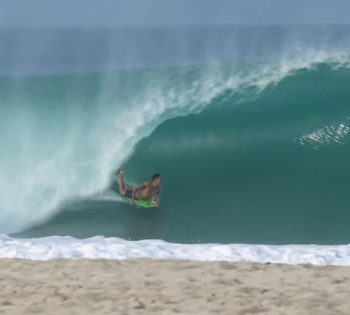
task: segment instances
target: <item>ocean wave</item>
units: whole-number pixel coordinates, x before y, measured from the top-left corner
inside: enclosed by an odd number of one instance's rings
[[[2,114],[0,120],[1,129],[0,144],[3,150],[0,159],[0,187],[2,194],[0,205],[0,230],[4,233],[18,232],[51,218],[64,202],[89,197],[108,188],[113,171],[130,160],[141,140],[147,138],[163,123],[172,119],[200,113],[221,106],[249,104],[260,98],[263,93],[279,93],[281,84],[292,76],[297,84],[300,71],[322,73],[322,67],[326,67],[328,72],[345,72],[349,65],[349,57],[346,51],[307,49],[292,58],[282,56],[272,62],[209,63],[202,65],[177,67],[136,69],[114,73],[51,75],[25,78],[1,77],[0,104]],[[219,140],[217,135],[204,140],[197,138],[196,143],[229,146],[238,139]],[[192,135],[180,145],[195,148]],[[305,81],[294,87],[295,93],[304,88]]]

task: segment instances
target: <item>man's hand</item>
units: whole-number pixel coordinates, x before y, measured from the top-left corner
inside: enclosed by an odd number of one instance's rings
[[[157,208],[159,206],[157,201],[152,200],[152,202]]]
[[[156,200],[157,195],[160,193],[160,189],[158,188],[156,192],[154,194],[152,199],[151,200],[152,203],[157,207],[159,206],[157,201]]]

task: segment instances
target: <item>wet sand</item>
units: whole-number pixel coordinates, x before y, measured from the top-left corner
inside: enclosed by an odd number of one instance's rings
[[[294,314],[298,315],[309,314],[321,315],[350,314],[350,267],[240,263],[214,262],[194,262],[171,260],[136,259],[123,261],[113,260],[52,260],[48,262],[13,259],[0,259],[0,314],[16,315],[21,314],[125,314],[225,314],[229,315],[262,314]]]

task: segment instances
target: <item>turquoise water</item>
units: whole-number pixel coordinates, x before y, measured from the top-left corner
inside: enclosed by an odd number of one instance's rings
[[[348,136],[350,112],[350,80],[349,59],[346,47],[335,49],[335,42],[327,47],[327,39],[310,41],[314,30],[299,36],[295,30],[290,34],[308,49],[291,51],[290,45],[277,45],[258,60],[257,54],[249,59],[234,43],[224,51],[227,57],[229,49],[245,58],[203,58],[198,64],[192,60],[182,65],[160,65],[77,73],[32,74],[25,76],[4,75],[0,80],[0,103],[2,107],[0,145],[4,149],[0,157],[0,187],[3,194],[0,205],[0,230],[15,236],[33,237],[55,235],[67,235],[82,238],[100,235],[121,237],[127,239],[162,239],[172,242],[191,243],[338,244],[349,243],[349,149]],[[120,167],[124,170],[127,183],[133,185],[150,179],[154,172],[161,173],[163,178],[159,209],[137,209],[122,201],[109,186],[114,172]],[[285,38],[285,32],[270,30],[270,40]],[[246,53],[255,46],[245,37],[245,43]],[[347,31],[336,31],[343,45]]]

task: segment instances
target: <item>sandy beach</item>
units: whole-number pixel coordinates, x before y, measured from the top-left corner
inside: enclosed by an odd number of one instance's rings
[[[12,315],[23,314],[179,314],[285,314],[350,314],[350,267],[239,263],[213,262],[192,262],[186,261],[139,259],[118,261],[114,260],[66,260],[36,261],[13,259],[1,259],[0,264],[1,283],[0,294],[0,313]]]

